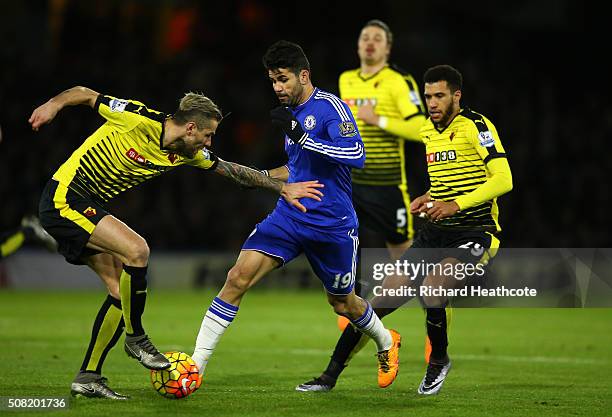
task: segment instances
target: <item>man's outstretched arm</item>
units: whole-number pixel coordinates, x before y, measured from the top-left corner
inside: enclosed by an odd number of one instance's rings
[[[302,211],[306,213],[306,209],[299,201],[300,198],[309,198],[320,201],[323,193],[317,189],[325,186],[317,181],[318,180],[294,183],[286,183],[280,180],[272,178],[255,169],[231,162],[225,161],[219,158],[217,166],[215,168],[215,172],[233,181],[242,186],[264,188],[272,190],[278,193],[290,204]]]
[[[52,121],[59,111],[65,107],[79,104],[88,105],[93,108],[99,94],[93,90],[81,86],[77,86],[62,92],[34,110],[28,121],[34,131],[38,131],[41,126]]]

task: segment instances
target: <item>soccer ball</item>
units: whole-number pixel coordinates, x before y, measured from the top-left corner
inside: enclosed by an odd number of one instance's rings
[[[202,380],[197,366],[193,359],[186,353],[173,351],[164,353],[170,362],[172,366],[165,370],[151,370],[151,381],[155,390],[161,395],[167,398],[176,399],[183,398],[193,393],[200,387]]]

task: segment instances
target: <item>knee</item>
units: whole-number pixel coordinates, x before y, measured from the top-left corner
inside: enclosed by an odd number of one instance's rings
[[[119,283],[118,281],[110,281],[112,282],[107,282],[107,287],[110,295],[114,298],[118,300],[121,300],[120,288]]]
[[[225,289],[230,291],[234,293],[243,294],[250,288],[253,277],[252,272],[246,269],[239,265],[236,265],[230,269],[228,273],[225,285]]]
[[[126,264],[130,266],[134,266],[141,267],[147,266],[150,254],[150,250],[148,244],[143,238],[139,237],[140,238],[134,240],[133,244],[131,244],[126,255]]]

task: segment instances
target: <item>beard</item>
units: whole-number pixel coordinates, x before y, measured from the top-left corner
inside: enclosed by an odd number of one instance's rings
[[[295,87],[292,95],[289,97],[288,104],[290,107],[294,107],[300,104],[300,100],[301,100],[304,89],[302,85],[298,83]]]
[[[438,122],[435,123],[435,127],[439,129],[440,128],[445,128],[450,122],[451,117],[454,113],[455,111],[455,107],[453,103],[451,103],[449,107],[443,112]]]
[[[197,152],[196,147],[186,144],[183,139],[178,139],[173,143],[165,148],[183,157],[191,159],[194,158]]]

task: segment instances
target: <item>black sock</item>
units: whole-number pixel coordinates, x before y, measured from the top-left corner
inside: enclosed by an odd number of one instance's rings
[[[447,327],[446,312],[445,308],[428,308],[426,311],[426,321],[427,333],[432,346],[431,359],[439,361],[445,360],[447,356],[447,348],[448,344],[447,333]]]
[[[145,334],[142,324],[142,317],[144,310],[146,301],[147,283],[146,277],[147,267],[136,267],[124,265],[120,280],[120,289],[122,306],[126,329],[126,334],[133,336],[139,336]]]
[[[103,363],[109,351],[116,343],[123,331],[124,325],[120,301],[109,295],[102,305],[98,313],[94,322],[90,343],[80,370],[82,372],[88,372],[100,374]]]
[[[351,325],[347,325],[339,339],[326,370],[323,372],[323,376],[331,377],[335,382],[346,366],[351,354],[360,341],[362,337],[367,337],[357,330]],[[394,308],[377,308],[373,309],[380,319],[387,315],[395,310]]]

